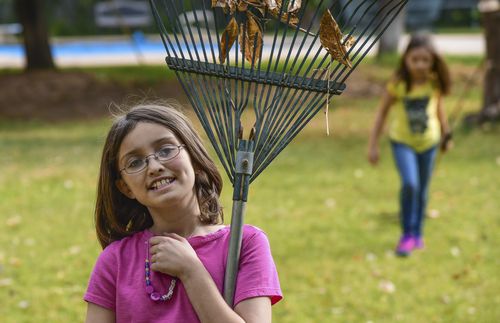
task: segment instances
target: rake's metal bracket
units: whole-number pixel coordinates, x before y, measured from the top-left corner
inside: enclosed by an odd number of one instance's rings
[[[185,59],[176,58],[167,56],[165,59],[167,64],[170,69],[184,72],[207,75],[229,79],[233,79],[277,86],[282,87],[306,90],[317,92],[340,95],[346,87],[345,83],[339,83],[325,80],[285,74],[255,69],[248,69],[235,66],[229,66]]]

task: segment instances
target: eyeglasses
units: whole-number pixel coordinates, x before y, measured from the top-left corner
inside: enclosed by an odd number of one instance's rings
[[[173,159],[179,155],[181,149],[186,146],[182,144],[183,145],[166,145],[162,146],[159,150],[152,154],[146,156],[142,158],[133,157],[126,161],[126,166],[119,170],[121,172],[123,171],[128,174],[134,174],[143,171],[148,165],[150,156],[154,158],[160,162],[166,162]]]

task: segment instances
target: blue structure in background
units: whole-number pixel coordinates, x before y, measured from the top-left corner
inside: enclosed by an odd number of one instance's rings
[[[407,7],[406,26],[408,30],[412,31],[424,29],[432,29],[438,21],[446,21],[450,22],[453,20],[452,13],[461,11],[469,20],[469,25],[464,27],[469,27],[476,24],[473,18],[473,13],[477,11],[478,0],[414,0],[408,2]]]
[[[469,27],[478,23],[474,19],[474,13],[477,12],[478,0],[409,0],[406,6],[406,28],[408,31],[427,30],[433,29],[438,22],[445,22],[444,25],[452,26],[457,16],[457,13],[461,13],[462,25],[465,21],[464,27]],[[344,13],[343,17],[351,17],[354,13],[355,5],[348,8]],[[377,10],[378,4],[374,4],[366,15],[373,15]],[[361,0],[341,0],[342,5],[348,2],[357,3],[361,3]],[[358,16],[364,13],[366,6],[358,11],[355,16]]]

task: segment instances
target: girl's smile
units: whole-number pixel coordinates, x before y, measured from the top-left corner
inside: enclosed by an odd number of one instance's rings
[[[154,180],[152,184],[149,187],[149,189],[155,191],[162,190],[167,187],[176,180],[175,179],[174,177],[161,177],[159,178]]]

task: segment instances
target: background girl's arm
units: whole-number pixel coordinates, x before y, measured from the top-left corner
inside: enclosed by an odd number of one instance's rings
[[[442,96],[440,95],[438,99],[437,108],[437,116],[440,123],[441,137],[442,138],[441,143],[441,147],[440,147],[442,152],[445,152],[450,149],[452,144],[451,139],[451,130],[449,126],[445,111],[444,109]]]
[[[378,141],[383,129],[390,108],[394,102],[394,97],[386,90],[384,93],[378,108],[373,128],[372,129],[369,140],[368,155],[368,160],[372,165],[376,165],[379,159],[379,152]]]
[[[115,313],[112,311],[108,309],[98,305],[89,302],[87,308],[87,312],[86,323],[97,323],[95,322],[104,323],[114,323],[115,321]]]

